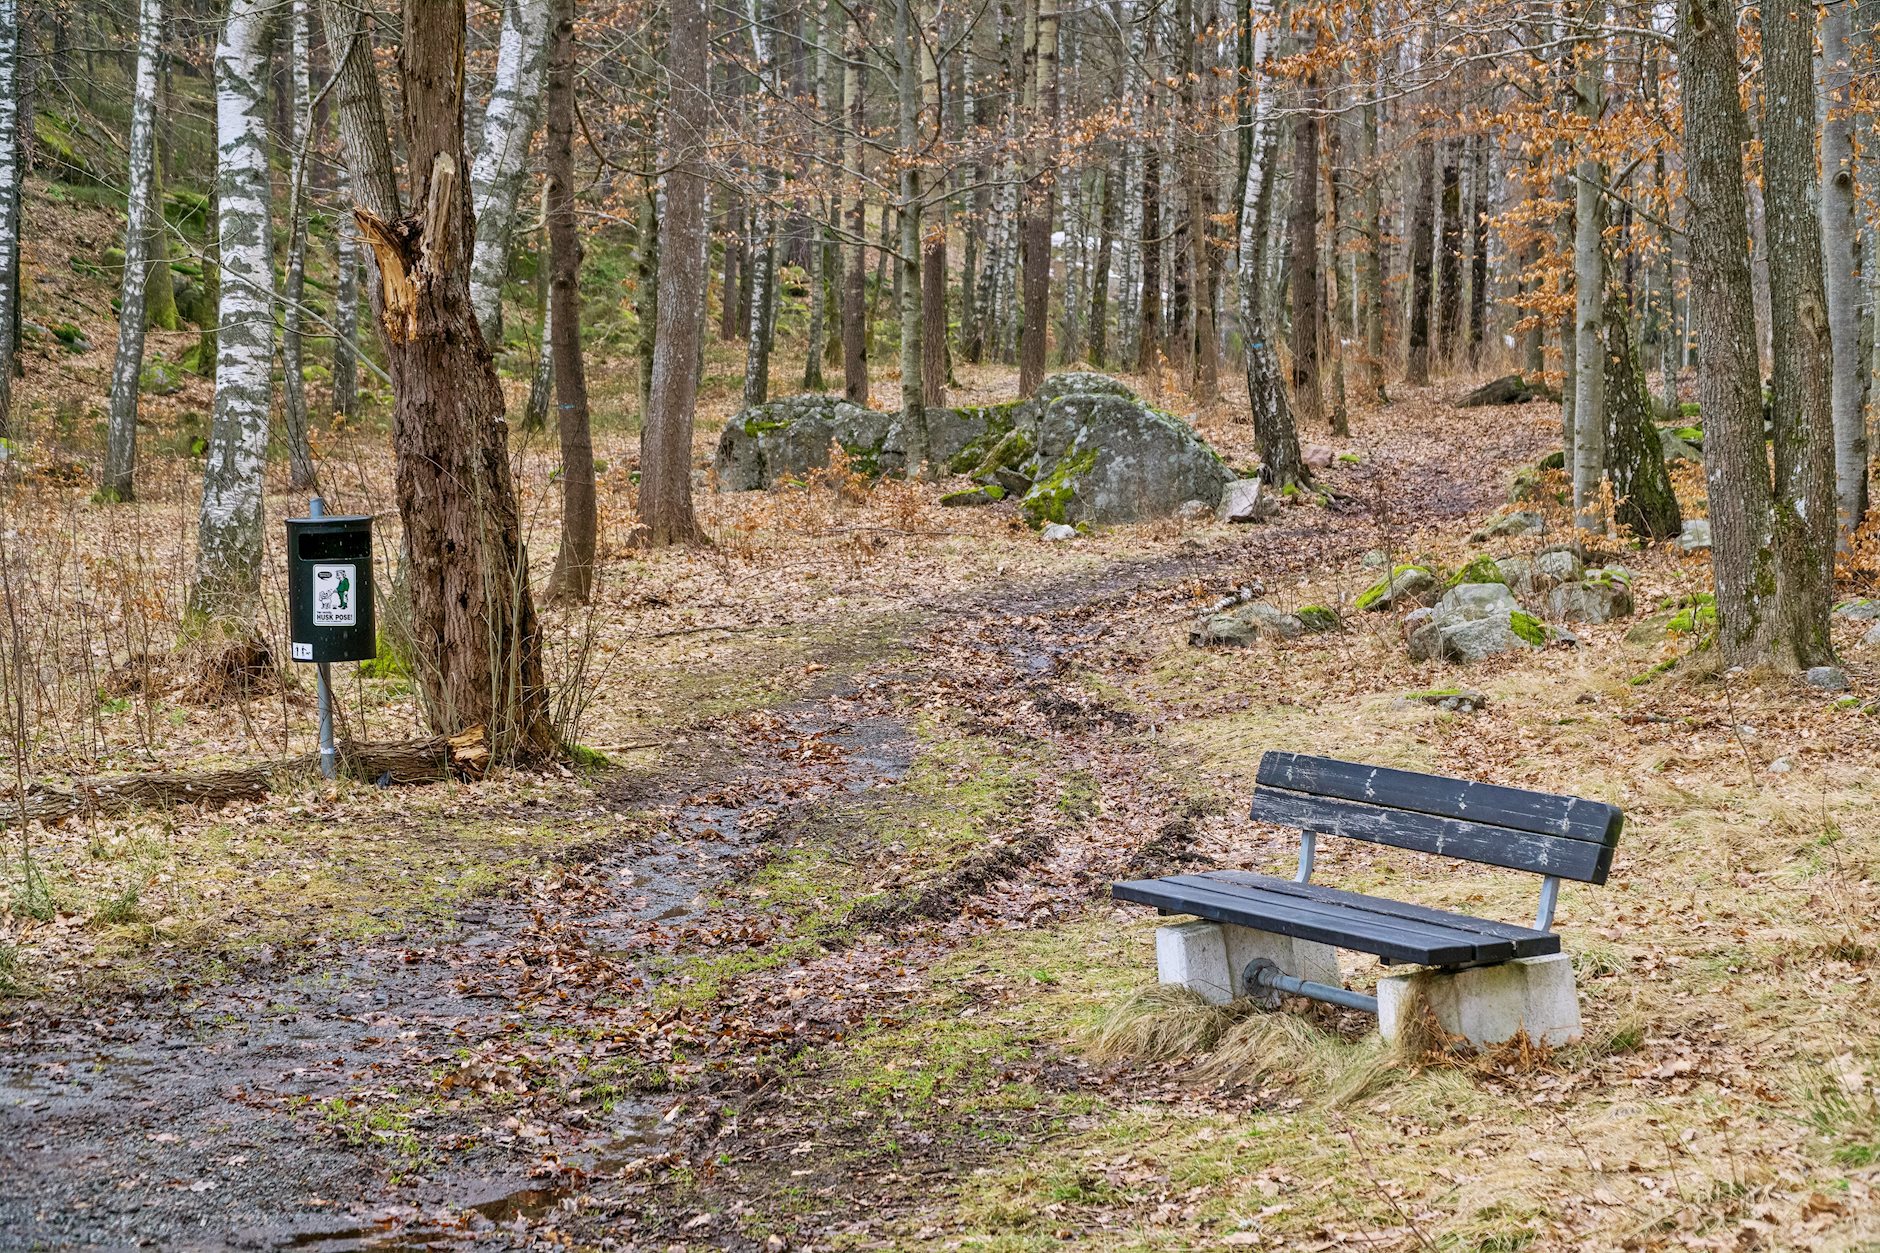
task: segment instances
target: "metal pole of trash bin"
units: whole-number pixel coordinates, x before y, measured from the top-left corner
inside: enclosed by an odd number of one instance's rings
[[[330,663],[323,660],[316,663],[316,686],[319,732],[319,752],[320,770],[323,777],[329,780],[335,779],[337,774],[332,715],[330,677]],[[317,496],[310,499],[309,516],[316,519],[324,516],[324,500]]]

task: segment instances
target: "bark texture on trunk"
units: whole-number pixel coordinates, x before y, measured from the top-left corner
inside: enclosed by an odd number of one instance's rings
[[[1765,0],[1762,15],[1765,85],[1762,124],[1771,291],[1773,368],[1771,402],[1775,478],[1773,495],[1778,594],[1777,660],[1800,668],[1825,664],[1834,658],[1829,631],[1836,518],[1831,340],[1823,271],[1814,81],[1815,7],[1801,0]]]
[[[488,342],[495,345],[502,341],[501,290],[509,269],[518,200],[543,94],[541,88],[551,23],[552,0],[505,0],[499,33],[497,63],[488,106],[484,114],[482,141],[470,173],[476,234],[470,278],[473,309]]]
[[[707,76],[710,0],[672,0],[668,60],[673,80],[668,97],[662,164],[667,170],[666,210],[660,223],[662,261],[656,307],[657,322],[650,399],[642,437],[639,507],[643,542],[654,546],[697,543],[703,536],[694,515],[691,491],[691,452],[698,374],[696,364],[704,333],[707,232],[705,199],[711,102]]]
[[[1606,510],[1601,489],[1605,473],[1603,303],[1605,278],[1603,164],[1589,157],[1579,162],[1576,193],[1574,249],[1575,309],[1574,406],[1574,440],[1569,449],[1573,471],[1573,501],[1576,525],[1595,532],[1606,531]],[[1591,33],[1582,45],[1576,81],[1577,109],[1589,127],[1595,124],[1603,109],[1605,57],[1598,33]],[[1601,0],[1589,3],[1583,29],[1591,32],[1604,8]]]
[[[282,327],[283,423],[287,439],[292,487],[299,491],[313,488],[316,482],[304,372],[303,335],[307,234],[306,183],[314,120],[312,113],[310,14],[308,0],[293,0],[290,7],[289,76],[293,91],[288,220],[288,251],[283,284]]]
[[[1441,156],[1439,249],[1438,255],[1436,355],[1446,373],[1453,368],[1456,359],[1462,316],[1462,193],[1460,155],[1462,141],[1453,138],[1443,141]]]
[[[1032,136],[1039,163],[1026,185],[1021,233],[1023,326],[1020,343],[1018,394],[1030,397],[1042,382],[1047,358],[1048,319],[1052,262],[1051,237],[1058,162],[1057,128],[1059,95],[1058,64],[1060,0],[1037,0],[1037,52],[1033,63],[1034,79],[1028,94],[1032,107]]]
[[[1427,385],[1430,377],[1435,215],[1436,179],[1436,160],[1433,140],[1422,139],[1417,148],[1417,186],[1412,210],[1410,267],[1411,271],[1411,305],[1409,317],[1406,381],[1415,386]]]
[[[579,314],[579,273],[583,247],[577,231],[574,178],[574,0],[551,0],[550,50],[546,94],[547,221],[552,262],[550,289],[553,332],[551,343],[563,503],[558,551],[546,593],[550,600],[585,604],[591,597],[596,547],[597,515],[594,460]]]
[[[900,339],[901,409],[907,475],[924,475],[929,457],[925,411],[923,338],[925,333],[921,317],[922,179],[917,159],[921,89],[918,44],[920,38],[918,0],[896,0],[894,12],[896,43],[900,51],[897,80],[897,136],[900,153],[896,215],[898,229],[895,285]]]
[[[358,231],[348,214],[335,224],[335,330],[332,365],[332,412],[350,418],[358,413],[358,317],[361,256]],[[342,166],[339,175],[338,199],[342,203],[351,203],[350,178]]]
[[[849,255],[843,272],[842,327],[844,397],[859,405],[868,404],[870,389],[867,358],[868,336],[867,320],[866,209],[863,188],[865,102],[863,68],[865,46],[859,13],[852,10],[847,27],[843,76],[847,129],[844,140],[844,193]]]
[[[1868,439],[1863,400],[1858,268],[1859,234],[1856,212],[1853,77],[1854,46],[1850,40],[1850,18],[1847,4],[1825,5],[1821,29],[1822,57],[1822,89],[1821,194],[1825,286],[1833,362],[1831,398],[1837,509],[1842,542],[1864,519],[1868,506]]]
[[[191,602],[200,613],[237,619],[252,615],[258,601],[263,519],[263,478],[270,411],[274,334],[265,94],[267,89],[269,0],[231,0],[215,58],[218,159],[218,250],[220,261],[216,383],[199,518],[197,572]]]
[[[549,715],[540,639],[510,467],[501,388],[469,297],[470,251],[474,228],[465,152],[462,71],[466,30],[464,0],[407,0],[398,56],[403,143],[413,195],[413,212],[403,213],[383,115],[383,101],[362,22],[334,0],[327,0],[328,28],[355,32],[344,73],[358,76],[350,88],[342,82],[341,127],[356,193],[366,202],[354,215],[377,261],[377,284],[372,294],[394,392],[395,489],[409,556],[403,578],[409,595],[409,651],[427,720],[440,735],[481,725],[498,758],[529,757],[554,751],[558,742]]]
[[[1322,280],[1319,269],[1319,97],[1314,81],[1307,79],[1300,114],[1293,119],[1293,181],[1287,257],[1292,295],[1292,397],[1298,420],[1316,426],[1324,420],[1320,352],[1323,331]]]
[[[938,197],[934,205],[934,220],[922,228],[920,270],[921,294],[921,362],[923,406],[944,407],[946,403],[947,361],[947,214],[945,197]],[[941,121],[941,96],[939,70],[934,53],[935,42],[945,37],[938,29],[925,31],[920,41],[921,114],[928,124],[937,128]]]
[[[1471,268],[1470,272],[1467,358],[1470,369],[1479,368],[1485,339],[1489,281],[1488,240],[1489,187],[1492,170],[1492,155],[1485,135],[1478,134],[1473,141],[1473,192],[1469,214]]]
[[[1771,487],[1767,467],[1753,309],[1752,279],[1745,236],[1748,208],[1740,151],[1749,131],[1738,91],[1738,57],[1734,5],[1727,0],[1680,0],[1677,41],[1685,114],[1684,154],[1688,180],[1689,220],[1690,309],[1698,344],[1698,393],[1705,424],[1705,467],[1720,645],[1726,664],[1754,664],[1768,659],[1774,624],[1775,569],[1770,547]]]
[[[749,267],[750,305],[746,325],[748,336],[742,401],[748,406],[767,402],[769,365],[774,317],[777,240],[772,195],[776,186],[775,168],[766,164],[759,178],[760,188],[753,215],[751,254]],[[782,95],[776,80],[775,46],[771,28],[772,19],[764,0],[746,0],[747,27],[760,83],[756,98],[755,140],[757,152],[764,153],[768,142],[773,99]]]
[[[1640,537],[1659,541],[1676,537],[1681,531],[1681,511],[1664,465],[1662,446],[1652,414],[1652,403],[1631,332],[1631,319],[1622,300],[1609,300],[1603,311],[1608,466],[1617,523]]]
[[[158,62],[163,19],[162,0],[141,0],[129,145],[127,221],[120,292],[117,346],[110,386],[106,458],[100,495],[106,499],[128,501],[134,497],[134,486],[139,396],[147,324],[146,297],[150,243],[158,227],[153,226],[155,158],[154,130]]]

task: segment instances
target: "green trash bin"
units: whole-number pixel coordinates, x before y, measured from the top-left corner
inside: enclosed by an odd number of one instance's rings
[[[286,518],[289,587],[290,651],[294,662],[358,661],[376,657],[376,629],[374,609],[371,517],[356,515]]]

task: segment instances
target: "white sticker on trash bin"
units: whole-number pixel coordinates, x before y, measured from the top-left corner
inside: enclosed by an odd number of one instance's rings
[[[357,624],[356,592],[356,566],[352,564],[317,564],[312,566],[313,588],[314,594],[312,620],[315,626],[329,627],[352,626]]]
[[[295,641],[292,645],[292,658],[296,661],[313,661],[313,647],[311,643]]]

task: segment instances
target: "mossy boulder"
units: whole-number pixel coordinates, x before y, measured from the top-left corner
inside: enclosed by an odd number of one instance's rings
[[[1408,642],[1412,657],[1418,660],[1438,659],[1462,663],[1478,662],[1493,656],[1544,646],[1551,638],[1549,627],[1520,608],[1508,586],[1497,583],[1464,583],[1448,591],[1410,635]]]
[[[1440,590],[1439,582],[1430,569],[1421,565],[1405,564],[1394,567],[1389,574],[1358,595],[1353,605],[1359,611],[1382,612],[1405,604],[1428,605],[1436,600]]]
[[[1184,421],[1147,406],[1119,381],[1087,371],[1048,376],[1034,398],[999,405],[927,410],[930,463],[1002,490],[990,499],[1019,496],[1024,514],[1035,524],[1103,525],[1172,515],[1193,500],[1214,508],[1232,474],[1217,455]],[[735,416],[721,436],[715,460],[720,491],[760,490],[775,481],[798,479],[828,463],[831,444],[841,445],[857,469],[870,474],[906,472],[906,437],[897,415],[878,413],[830,396],[804,395],[748,408]]]
[[[1299,608],[1295,613],[1307,632],[1320,633],[1341,630],[1344,624],[1342,616],[1335,609],[1315,604],[1309,604]]]
[[[1467,583],[1483,584],[1488,583],[1508,583],[1495,559],[1484,555],[1475,557],[1446,581],[1445,588],[1452,588]]]

